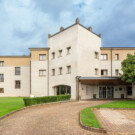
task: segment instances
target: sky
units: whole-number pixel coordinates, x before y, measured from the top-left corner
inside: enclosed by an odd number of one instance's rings
[[[102,47],[135,47],[135,0],[0,0],[0,55],[29,55],[29,51],[28,48],[32,48],[37,47],[37,48],[44,47],[48,47],[48,33],[53,34],[59,31],[60,26],[67,27],[75,23],[75,19],[78,17],[80,19],[80,23],[87,27],[92,26],[94,32],[98,34],[101,33],[102,35]]]

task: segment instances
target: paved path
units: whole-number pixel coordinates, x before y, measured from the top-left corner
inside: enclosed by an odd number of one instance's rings
[[[95,110],[94,111],[94,112],[96,115],[98,119],[104,128],[107,129],[109,135],[110,134],[115,134],[120,135],[118,134],[122,135],[120,134],[127,135],[135,135],[135,110],[120,110],[104,109],[97,109]]]
[[[86,130],[82,129],[79,125],[79,113],[82,109],[87,107],[105,103],[110,102],[112,101],[81,101],[79,102],[72,102],[55,104],[38,106],[26,109],[22,111],[16,113],[0,121],[0,135],[91,135],[93,134],[98,135],[96,132],[96,134]]]

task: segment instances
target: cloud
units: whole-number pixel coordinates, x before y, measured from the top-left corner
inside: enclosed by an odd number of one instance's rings
[[[95,33],[102,33],[102,46],[131,46],[135,46],[135,20],[134,16],[135,10],[135,0],[116,0],[118,1],[110,0],[70,0],[66,1],[60,0],[37,0],[0,0],[0,45],[2,49],[0,49],[0,55],[16,55],[29,54],[28,47],[47,47],[47,39],[48,33],[52,34],[58,31],[60,26],[66,27],[73,24],[75,22],[75,18],[78,17],[80,18],[80,22],[87,27],[92,26]]]

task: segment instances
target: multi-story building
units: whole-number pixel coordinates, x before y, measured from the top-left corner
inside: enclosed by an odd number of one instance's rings
[[[37,96],[48,96],[66,94],[71,94],[72,99],[88,99],[99,98],[104,99],[109,98],[135,98],[135,88],[134,84],[128,84],[120,80],[119,73],[122,73],[121,68],[121,62],[126,58],[127,54],[134,54],[135,48],[115,47],[101,47],[101,34],[97,34],[93,32],[91,27],[87,28],[80,24],[77,18],[75,24],[66,28],[61,27],[59,32],[52,35],[48,34],[48,48],[30,48],[30,56],[0,56],[0,97],[4,96],[28,96],[32,95]]]

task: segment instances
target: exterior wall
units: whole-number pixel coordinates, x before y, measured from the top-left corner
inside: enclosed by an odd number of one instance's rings
[[[46,50],[33,50],[35,51],[31,51],[31,94],[37,97],[38,96],[48,96],[48,51]],[[41,54],[46,54],[47,58],[46,56],[46,61],[40,61],[39,59],[39,55]],[[39,76],[39,70],[46,70],[47,75],[45,76]]]
[[[78,25],[76,25],[58,34],[53,37],[49,38],[48,42],[50,50],[49,53],[49,95],[54,95],[54,86],[61,85],[66,85],[71,86],[71,91],[72,99],[76,99],[76,82],[75,78],[77,74],[77,60],[76,49],[78,44],[77,40],[78,40],[77,32],[78,34]],[[67,66],[71,65],[71,74],[67,74]],[[67,55],[67,47],[71,47],[71,54],[69,55]],[[59,67],[61,67],[63,68],[62,75],[59,75]],[[58,57],[58,51],[61,50],[62,50],[62,57]],[[55,52],[55,59],[52,59],[52,52]],[[52,69],[55,69],[55,76],[52,76]]]
[[[4,82],[0,82],[0,88],[4,88],[4,93],[0,93],[0,97],[8,97],[13,96],[11,97],[22,96],[29,96],[30,94],[30,67],[26,66],[21,66],[21,75],[15,75],[15,66],[5,66],[7,67],[3,66],[5,67],[0,67],[0,73],[4,74]],[[15,86],[15,80],[20,80],[21,82],[21,87],[20,89],[16,89]]]
[[[79,92],[81,101],[82,100],[89,99],[93,99],[93,95],[95,94],[97,99],[98,97],[99,99],[99,87],[98,86],[86,85],[82,84],[81,86],[80,84]]]
[[[88,76],[95,77],[99,75],[95,75],[95,68],[97,68],[100,72],[100,60],[95,58],[95,52],[98,52],[100,57],[101,38],[91,32],[87,30],[82,27],[78,27],[78,37],[77,54],[78,58],[77,63],[78,67],[77,72],[77,76],[83,76],[87,77]]]

